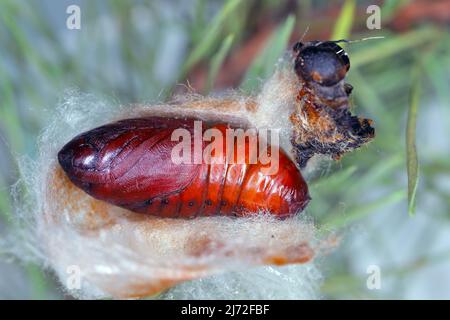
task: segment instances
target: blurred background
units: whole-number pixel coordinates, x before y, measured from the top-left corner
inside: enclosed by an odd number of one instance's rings
[[[15,229],[10,188],[18,178],[16,159],[18,155],[36,156],[36,138],[46,122],[46,118],[68,89],[109,97],[121,104],[162,101],[184,90],[187,83],[199,93],[219,92],[227,88],[240,88],[247,92],[256,92],[263,80],[270,76],[279,57],[304,35],[304,40],[351,39],[384,36],[384,39],[356,42],[345,46],[352,62],[347,81],[353,85],[352,103],[356,113],[374,119],[378,136],[370,145],[344,157],[340,162],[326,163],[310,180],[312,200],[308,212],[323,230],[338,230],[342,237],[341,244],[336,250],[318,260],[325,278],[320,292],[324,298],[381,299],[450,298],[450,0],[372,1],[218,0],[88,1],[32,1],[1,0],[0,8],[0,237]],[[62,293],[52,273],[32,264],[19,263],[0,253],[0,299],[71,299]],[[73,4],[80,7],[82,29],[68,29],[66,22],[71,13],[65,12]],[[366,282],[376,269],[380,271],[381,287],[370,290]],[[373,9],[376,4],[380,10],[381,29],[373,28]]]

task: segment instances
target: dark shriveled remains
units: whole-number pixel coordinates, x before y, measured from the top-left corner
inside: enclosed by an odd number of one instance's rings
[[[301,168],[305,166],[310,158],[316,154],[328,155],[335,159],[339,159],[342,154],[359,147],[373,139],[375,132],[371,120],[352,116],[349,110],[349,97],[353,88],[350,84],[345,83],[345,77],[350,67],[350,61],[345,51],[336,43],[340,41],[314,41],[303,44],[299,42],[294,47],[295,57],[295,70],[302,86],[297,98],[296,111],[290,116],[294,126],[294,134],[292,140],[297,161]]]

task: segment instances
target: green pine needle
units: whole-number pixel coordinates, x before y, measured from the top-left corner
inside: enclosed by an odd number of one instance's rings
[[[410,216],[414,216],[415,212],[416,195],[419,178],[419,169],[416,145],[416,126],[417,116],[420,100],[420,94],[421,88],[419,71],[415,70],[413,78],[413,84],[410,95],[410,103],[408,112],[408,116],[406,132],[406,143],[408,186],[408,211]],[[419,70],[419,67],[415,68]]]

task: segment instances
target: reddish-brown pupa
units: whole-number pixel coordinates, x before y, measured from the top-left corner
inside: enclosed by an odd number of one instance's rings
[[[94,129],[76,137],[59,152],[58,158],[61,165],[73,183],[95,198],[138,212],[164,217],[186,217],[220,215],[241,215],[266,211],[280,217],[291,215],[301,211],[309,201],[308,188],[296,166],[282,150],[278,150],[280,170],[276,174],[268,175],[263,172],[264,166],[261,162],[227,163],[229,155],[225,152],[215,156],[224,160],[219,164],[175,164],[171,158],[171,152],[176,143],[170,138],[173,131],[181,127],[193,132],[195,119],[153,117],[128,119]],[[348,99],[352,86],[344,82],[350,63],[348,56],[336,41],[313,41],[305,44],[298,43],[294,46],[296,74],[302,85],[297,99],[296,110],[290,118],[294,126],[292,144],[297,163],[302,168],[314,154],[326,154],[338,158],[344,153],[360,146],[371,140],[375,134],[370,120],[350,115]],[[203,121],[205,130],[209,127],[224,131],[229,125],[225,123],[208,123]],[[223,139],[223,150],[231,141]],[[203,154],[204,144],[201,149],[193,151]],[[241,142],[248,149],[248,141]]]
[[[223,150],[228,150],[214,156],[220,160],[215,163],[186,163],[176,164],[171,157],[173,148],[179,142],[172,139],[172,134],[176,129],[183,128],[193,133],[195,119],[180,119],[156,117],[148,117],[124,120],[91,130],[76,137],[61,149],[58,155],[59,162],[73,183],[95,198],[120,206],[133,211],[162,217],[183,218],[198,216],[225,215],[242,215],[264,211],[269,212],[279,217],[292,215],[302,210],[310,200],[306,183],[295,165],[283,151],[277,149],[278,172],[271,174],[264,171],[265,165],[259,161],[252,163],[247,155],[243,164],[236,160],[238,150],[249,150],[250,139],[240,139],[232,142],[235,159],[230,159],[230,148],[225,148],[230,141],[225,131],[230,125],[202,123],[203,132],[209,128],[214,128],[223,132]],[[192,152],[203,153],[206,146],[204,142],[201,148]],[[241,149],[239,144],[246,144]]]

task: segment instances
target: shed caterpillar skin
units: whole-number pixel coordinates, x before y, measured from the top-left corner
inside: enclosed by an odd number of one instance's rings
[[[352,115],[349,110],[349,97],[353,89],[351,85],[345,82],[345,77],[350,68],[350,61],[346,51],[336,43],[347,40],[338,41],[313,41],[305,43],[297,42],[292,50],[296,55],[294,65],[296,74],[302,85],[297,97],[296,111],[291,115],[291,121],[294,125],[294,132],[292,142],[297,162],[301,168],[305,167],[309,159],[316,154],[328,155],[337,160],[345,153],[360,147],[373,139],[376,132],[372,126],[372,120],[360,118]]]
[[[305,181],[295,165],[283,151],[279,150],[279,167],[277,174],[268,174],[264,172],[265,165],[258,161],[252,164],[246,155],[245,162],[227,161],[229,155],[224,152],[215,156],[220,158],[220,163],[176,164],[171,159],[172,148],[179,142],[171,140],[172,132],[176,129],[183,128],[193,132],[195,119],[180,119],[157,117],[146,117],[119,121],[91,130],[76,137],[62,148],[58,155],[59,163],[73,183],[93,197],[133,211],[161,217],[180,218],[188,218],[199,216],[255,214],[262,210],[279,217],[285,217],[301,211],[309,201],[308,189]],[[210,127],[223,131],[223,150],[230,150],[225,147],[229,142],[225,131],[228,125],[223,123],[209,124],[203,121],[203,132]],[[249,150],[249,139],[242,139],[233,143],[235,158],[237,149]],[[202,155],[205,148],[204,142],[200,151]]]

